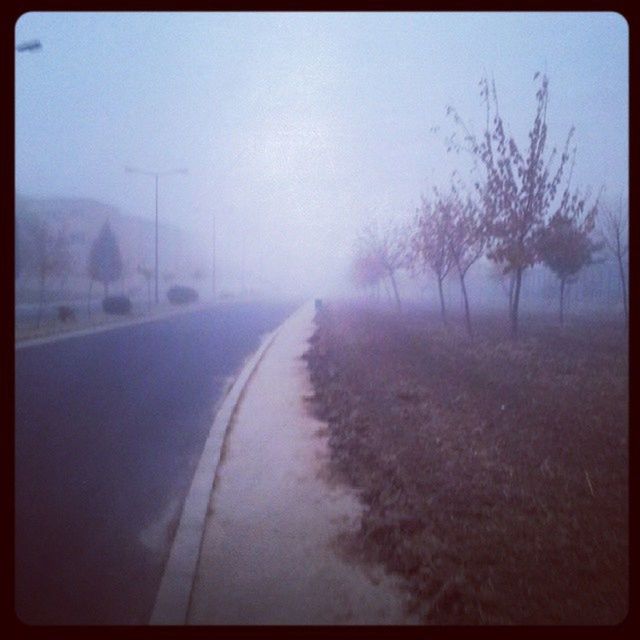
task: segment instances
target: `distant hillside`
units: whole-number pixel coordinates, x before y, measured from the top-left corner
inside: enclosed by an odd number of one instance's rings
[[[107,218],[116,225],[120,219],[129,220],[146,225],[154,223],[151,219],[122,213],[117,207],[89,198],[54,197],[42,198],[33,197],[22,194],[16,194],[15,205],[15,213],[18,218],[36,216],[34,215],[49,217],[56,223],[67,217],[74,219],[81,218],[87,222],[102,225]],[[179,233],[180,231],[177,227],[160,223],[160,228]]]
[[[27,229],[31,221],[37,218],[48,224],[52,230],[63,229],[70,239],[74,265],[73,272],[79,276],[85,276],[87,260],[91,246],[105,222],[109,222],[118,240],[126,273],[135,274],[138,266],[151,266],[154,260],[155,228],[154,221],[150,219],[122,214],[117,207],[87,198],[36,198],[17,193],[15,204],[17,246],[23,250],[23,255],[27,255],[29,251],[27,244],[29,240]],[[161,249],[161,272],[174,272],[182,266],[185,239],[182,231],[176,227],[159,224],[159,241]]]
[[[103,224],[108,220],[118,240],[123,259],[125,279],[142,282],[138,267],[153,268],[155,256],[155,225],[153,219],[124,214],[115,206],[89,198],[50,197],[39,198],[16,193],[15,205],[16,225],[16,251],[23,256],[29,255],[29,224],[36,218],[46,222],[53,232],[64,230],[70,239],[73,261],[69,286],[84,291],[86,284],[88,256],[93,242],[98,235]],[[161,286],[168,286],[172,281],[192,282],[194,272],[206,273],[204,288],[210,287],[211,251],[207,238],[190,234],[175,226],[159,224],[159,235]],[[267,290],[278,291],[278,285],[266,279],[258,269],[246,268],[238,258],[234,260],[218,254],[216,269],[217,288],[221,291]],[[26,264],[21,268],[20,287],[37,286],[37,279]],[[81,279],[75,284],[73,278]],[[165,281],[165,275],[172,279]]]

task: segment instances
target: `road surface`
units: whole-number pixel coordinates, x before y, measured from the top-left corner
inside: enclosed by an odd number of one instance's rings
[[[275,328],[295,308],[292,304],[235,303],[148,323],[16,350],[15,428],[16,566],[16,611],[22,621],[32,624],[147,624],[179,513],[213,418],[214,409],[229,376],[237,372],[245,358],[258,346],[260,335]]]

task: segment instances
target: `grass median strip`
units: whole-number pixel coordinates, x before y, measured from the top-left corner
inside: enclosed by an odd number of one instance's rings
[[[627,345],[617,326],[577,324],[570,330],[561,330],[548,318],[530,322],[517,343],[498,332],[493,317],[478,321],[478,334],[473,343],[454,331],[444,331],[436,318],[417,311],[396,314],[349,305],[333,306],[324,314],[307,355],[315,390],[311,404],[318,417],[328,422],[332,474],[356,487],[367,507],[358,533],[341,541],[346,551],[361,562],[382,563],[388,571],[401,575],[413,597],[413,606],[425,622],[440,624],[615,624],[623,619],[627,612],[628,550]]]

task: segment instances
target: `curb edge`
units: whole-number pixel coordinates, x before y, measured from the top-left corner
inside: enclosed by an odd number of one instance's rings
[[[274,330],[264,336],[262,343],[246,363],[224,397],[214,418],[183,506],[178,525],[155,599],[149,625],[186,625],[192,590],[195,580],[202,542],[207,521],[210,499],[215,486],[216,477],[226,439],[245,390],[266,352],[288,320],[300,311],[300,306]]]

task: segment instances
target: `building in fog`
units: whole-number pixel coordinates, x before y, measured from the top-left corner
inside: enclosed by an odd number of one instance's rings
[[[28,226],[37,220],[45,222],[53,234],[63,229],[69,240],[72,257],[72,265],[65,284],[69,291],[85,290],[88,282],[87,267],[91,247],[104,223],[108,221],[118,240],[123,262],[123,278],[120,284],[123,290],[133,295],[144,289],[144,281],[138,272],[138,267],[154,268],[155,250],[155,225],[154,220],[123,214],[115,207],[90,199],[68,198],[34,198],[16,195],[16,252],[26,255],[28,251]],[[180,229],[164,224],[159,224],[160,285],[162,290],[175,280],[185,276],[185,240]],[[20,268],[20,279],[17,288],[31,286],[33,278],[28,269]]]

